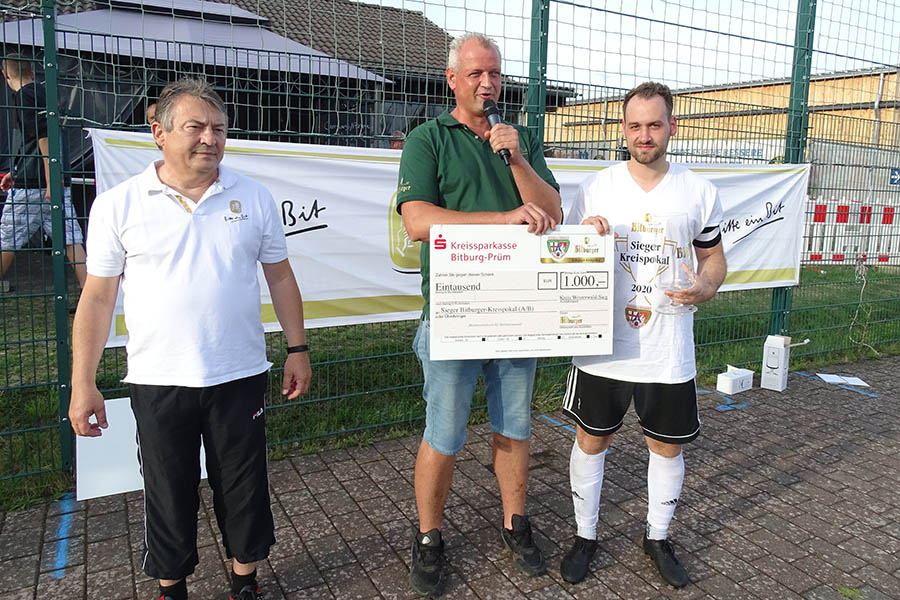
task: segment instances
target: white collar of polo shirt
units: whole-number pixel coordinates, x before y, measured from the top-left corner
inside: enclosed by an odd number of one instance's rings
[[[190,206],[196,207],[207,198],[213,195],[218,194],[231,187],[238,181],[234,172],[219,163],[218,170],[218,177],[206,190],[200,200],[196,202],[184,197],[178,192],[164,183],[159,178],[157,168],[163,161],[154,161],[139,176],[140,184],[149,197],[156,194],[164,194],[180,204],[191,213]]]

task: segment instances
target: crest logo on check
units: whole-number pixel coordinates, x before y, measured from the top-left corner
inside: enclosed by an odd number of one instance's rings
[[[564,257],[569,248],[571,242],[566,238],[552,238],[547,240],[547,248],[553,258],[558,260]]]

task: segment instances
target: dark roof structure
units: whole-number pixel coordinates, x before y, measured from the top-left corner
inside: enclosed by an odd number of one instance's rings
[[[445,69],[449,45],[453,38],[420,12],[350,0],[233,0],[234,4],[269,19],[268,27],[276,33],[335,57],[359,64],[379,65],[389,69],[393,68],[414,71]]]
[[[209,17],[216,20],[242,19],[246,12],[263,18],[257,22],[275,33],[334,57],[361,65],[380,66],[388,70],[425,71],[444,70],[452,36],[426,17],[422,12],[350,0],[208,0],[201,3]],[[140,4],[133,1],[101,0],[76,0],[72,2],[59,3],[57,9],[60,14],[98,10],[105,7]],[[167,10],[178,15],[179,0],[147,0],[147,9],[156,12]],[[8,0],[7,6],[18,6],[30,11],[39,11],[40,4],[34,0]],[[231,9],[218,9],[217,4],[230,5]]]

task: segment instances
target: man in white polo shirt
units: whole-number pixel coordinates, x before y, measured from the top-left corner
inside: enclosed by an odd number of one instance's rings
[[[257,262],[261,264],[288,346],[281,392],[291,400],[307,390],[311,375],[304,329],[301,296],[288,260],[284,234],[273,197],[262,185],[222,167],[227,124],[224,103],[204,80],[184,79],[166,86],[158,101],[152,136],[163,152],[163,160],[96,198],[90,214],[86,281],[73,327],[73,379],[69,417],[77,435],[98,436],[107,425],[102,395],[94,382],[121,280],[126,325],[129,333],[127,381],[136,422],[145,496],[145,544],[142,568],[158,581],[162,600],[186,600],[186,578],[199,562],[196,548],[200,441],[204,443],[217,520],[227,556],[232,558],[232,599],[253,600],[258,597],[255,562],[266,558],[275,540],[266,469],[264,397],[269,366],[261,321]]]

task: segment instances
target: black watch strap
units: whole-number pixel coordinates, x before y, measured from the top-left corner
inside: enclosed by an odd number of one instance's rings
[[[306,344],[300,344],[302,345],[290,346],[287,347],[287,354],[296,353],[309,352],[309,346]]]

